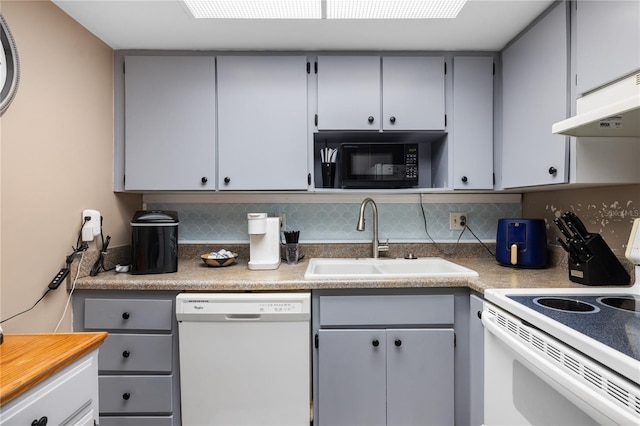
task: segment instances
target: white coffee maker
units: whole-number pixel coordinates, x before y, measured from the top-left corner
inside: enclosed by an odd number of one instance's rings
[[[253,270],[264,270],[277,269],[281,263],[280,252],[280,217],[268,217],[266,213],[247,213],[248,225],[248,231],[250,239],[250,259],[248,263],[248,269]]]

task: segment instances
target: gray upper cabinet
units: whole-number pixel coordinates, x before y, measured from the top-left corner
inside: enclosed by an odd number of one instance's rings
[[[568,42],[567,12],[565,3],[559,3],[532,28],[502,52],[503,101],[502,112],[502,186],[506,188],[566,183],[568,179],[567,137],[550,133],[552,124],[567,118]]]
[[[308,185],[307,132],[307,62],[305,56],[219,56],[217,60],[218,82],[218,185],[220,190],[306,190]]]
[[[382,129],[387,130],[443,130],[445,126],[445,102],[444,57],[384,57],[382,59]]]
[[[318,130],[378,130],[380,126],[381,102],[380,73],[380,56],[319,56],[318,61]]]
[[[444,57],[436,57],[320,56],[318,60],[318,130],[443,130],[445,126],[445,98]]]
[[[576,4],[576,45],[577,95],[581,95],[640,69],[640,1],[607,1],[579,0]]]
[[[125,190],[186,190],[215,189],[215,59],[211,56],[126,56],[125,61]]]
[[[493,57],[467,57],[455,56],[453,60],[453,154],[454,158],[453,167],[453,189],[493,189]]]

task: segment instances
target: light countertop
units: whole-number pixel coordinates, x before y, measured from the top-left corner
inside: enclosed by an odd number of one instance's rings
[[[246,260],[240,260],[231,266],[223,267],[208,267],[199,259],[179,259],[177,273],[139,275],[127,273],[104,272],[95,277],[86,277],[78,280],[76,289],[112,290],[156,290],[179,291],[280,291],[326,289],[373,288],[409,288],[466,287],[481,293],[490,288],[584,288],[585,286],[569,281],[566,264],[543,269],[518,269],[501,266],[491,259],[481,258],[457,258],[452,261],[478,272],[479,277],[465,278],[403,278],[399,280],[380,279],[344,280],[304,280],[304,274],[309,263],[306,259],[295,265],[288,265],[284,262],[275,270],[248,270]]]

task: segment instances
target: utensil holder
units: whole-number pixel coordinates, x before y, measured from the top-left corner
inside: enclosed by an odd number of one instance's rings
[[[628,285],[630,281],[630,276],[617,258],[603,239],[600,234],[590,233],[586,238],[585,243],[587,250],[591,255],[585,262],[578,262],[572,261],[570,257],[568,263],[569,275],[569,279],[574,282],[586,285],[594,286],[599,285]]]
[[[336,163],[329,163],[323,162],[321,164],[322,178],[322,182],[323,188],[333,188],[335,185],[335,179]]]

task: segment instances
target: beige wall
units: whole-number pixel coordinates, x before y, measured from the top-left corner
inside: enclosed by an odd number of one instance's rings
[[[99,210],[104,218],[104,234],[112,236],[111,247],[127,245],[130,237],[128,223],[134,211],[141,207],[141,197],[136,195],[117,195],[112,192],[113,134],[113,108],[112,49],[96,38],[47,0],[39,1],[13,1],[1,0],[0,7],[17,44],[21,67],[20,82],[16,98],[0,120],[1,154],[1,188],[0,315],[2,319],[28,308],[42,295],[56,272],[62,267],[77,238],[83,209],[90,208]],[[64,285],[47,295],[34,310],[2,325],[5,332],[52,332],[62,316],[68,294]],[[59,331],[71,331],[71,316],[68,311]],[[99,249],[97,242],[91,242],[90,250]]]
[[[619,256],[624,256],[633,220],[640,217],[640,185],[621,186],[603,187],[563,190],[529,193],[523,194],[523,216],[529,218],[543,218],[547,220],[548,236],[551,243],[558,245],[556,238],[561,236],[552,220],[566,210],[574,211],[584,222],[589,232],[600,233],[615,254]]]

